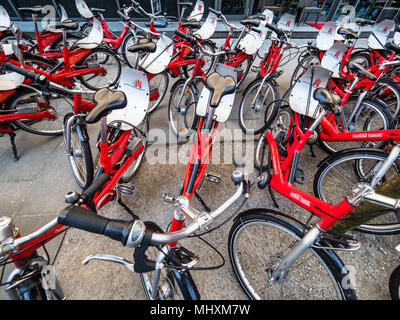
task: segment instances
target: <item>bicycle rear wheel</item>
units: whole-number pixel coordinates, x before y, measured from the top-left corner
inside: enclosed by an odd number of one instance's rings
[[[389,287],[390,293],[392,300],[400,300],[400,266],[399,266],[395,269],[394,269],[390,277],[389,282]]]
[[[291,85],[294,85],[299,78],[310,68],[315,65],[320,65],[321,61],[319,56],[315,54],[309,54],[299,61],[299,63],[296,67],[293,73],[291,80]]]
[[[342,272],[335,261],[324,250],[311,247],[290,267],[280,282],[271,281],[270,275],[278,266],[283,256],[288,253],[303,236],[303,231],[300,225],[271,210],[253,210],[241,214],[237,217],[230,231],[228,243],[230,260],[236,277],[240,285],[248,297],[255,300],[280,300],[284,299],[305,300],[316,299],[320,300],[343,299],[356,299],[355,291],[350,286],[343,286],[343,277]]]
[[[20,128],[28,132],[39,135],[54,136],[62,135],[64,130],[64,119],[66,115],[72,111],[74,105],[73,100],[67,97],[59,95],[54,97],[49,101],[43,96],[37,92],[30,89],[24,89],[19,91],[18,91],[8,100],[7,107],[10,110],[14,110],[17,112],[22,112],[25,110],[38,110],[43,107],[49,107],[51,111],[56,115],[56,119],[52,120],[48,119],[44,119],[37,121],[33,119],[21,120],[15,121],[15,124]]]
[[[388,154],[382,150],[364,149],[353,149],[334,154],[324,161],[315,175],[313,184],[315,197],[336,205],[348,196],[355,185],[361,182],[369,183],[382,164],[387,158]],[[390,210],[384,214],[374,217],[367,223],[359,225],[356,230],[368,233],[385,235],[400,233],[400,216],[394,212]],[[399,163],[395,163],[389,168],[381,182],[389,179],[400,172]]]

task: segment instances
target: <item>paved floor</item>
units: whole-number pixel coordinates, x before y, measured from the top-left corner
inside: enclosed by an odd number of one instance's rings
[[[63,139],[36,136],[20,131],[17,135],[16,141],[21,158],[17,163],[12,162],[12,154],[7,137],[0,138],[0,200],[1,216],[12,216],[22,234],[32,231],[54,218],[65,205],[64,194],[71,190],[79,190],[75,184],[65,154]],[[122,247],[119,243],[107,238],[71,229],[63,237],[59,237],[48,244],[48,248],[57,271],[57,275],[68,299],[145,299],[138,276],[118,265],[101,262],[93,262],[85,267],[80,263],[89,254],[102,253],[118,255],[131,261],[133,250]],[[394,248],[400,241],[400,236],[391,236],[379,237],[353,233],[362,242],[362,248],[356,252],[338,254],[347,264],[354,267],[356,279],[356,289],[360,299],[389,299],[388,286],[388,278],[390,273],[398,263],[398,254]],[[146,158],[134,180],[135,194],[122,197],[125,203],[144,220],[154,221],[164,229],[168,226],[173,210],[172,206],[163,202],[161,198],[163,193],[176,193],[183,180],[185,168],[184,164],[172,165],[150,164]],[[222,268],[212,271],[199,271],[192,273],[203,299],[246,299],[235,279],[228,259],[227,246],[227,238],[231,222],[220,229],[205,237],[209,241],[222,253],[227,261]],[[215,165],[212,158],[209,171],[216,172],[224,178],[219,185],[205,183],[200,194],[211,208],[216,208],[235,191],[229,178],[234,168],[231,163]],[[312,192],[312,180],[317,164],[326,154],[317,147],[315,151],[317,158],[313,158],[306,147],[302,152],[300,165],[307,173],[306,185],[298,187],[308,192]],[[208,266],[220,263],[219,257],[202,242],[193,239],[182,241],[183,245],[200,255],[200,266]],[[253,187],[251,197],[243,209],[265,207],[273,208],[269,193]],[[292,215],[303,222],[308,218],[304,211],[281,197],[276,196],[282,212]],[[167,128],[167,96],[158,111],[151,117],[151,128]],[[101,209],[100,215],[128,220],[129,216],[114,202]],[[296,58],[285,67],[285,72],[279,80],[280,90],[284,91],[288,84]],[[226,126],[237,128],[237,105],[241,97],[241,92],[237,92],[236,105]],[[89,131],[93,142],[98,129],[94,127]],[[239,202],[223,216],[231,215],[238,206]],[[251,73],[243,88],[254,78],[255,74]],[[188,145],[181,145],[178,150],[187,151]],[[201,208],[199,203],[195,201],[194,206]],[[6,299],[6,295],[1,293],[0,298]]]

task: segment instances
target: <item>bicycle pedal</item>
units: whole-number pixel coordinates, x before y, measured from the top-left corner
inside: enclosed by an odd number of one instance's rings
[[[124,194],[131,195],[133,194],[135,189],[134,186],[130,186],[125,184],[119,184],[117,187],[120,192]]]
[[[209,182],[216,183],[214,184],[219,184],[219,183],[222,179],[222,177],[220,175],[210,172],[206,174],[206,180]]]
[[[175,203],[176,201],[176,196],[174,194],[168,193],[164,193],[162,197],[164,202],[168,203],[172,204],[170,203]]]
[[[313,245],[313,247],[321,249],[339,250],[342,251],[355,251],[361,248],[361,242],[356,239],[352,237],[347,235],[343,235],[336,237],[328,235],[324,235],[324,236],[321,240],[321,245]]]
[[[299,168],[296,169],[295,177],[294,181],[299,184],[304,185],[306,178],[305,171],[303,169]]]

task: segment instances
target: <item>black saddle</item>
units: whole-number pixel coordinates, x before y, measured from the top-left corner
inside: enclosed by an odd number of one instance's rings
[[[375,21],[365,19],[361,18],[355,18],[354,21],[357,25],[363,26],[367,25],[371,25],[375,24]]]
[[[205,84],[206,88],[210,90],[211,94],[211,101],[210,106],[214,108],[218,107],[223,96],[230,94],[235,92],[236,88],[236,83],[234,79],[230,76],[222,76],[216,72],[215,72],[208,76]]]
[[[347,39],[357,39],[358,37],[357,32],[356,34],[353,30],[346,28],[342,28],[344,27],[338,29],[337,33],[343,36]]]
[[[95,106],[92,110],[86,117],[86,123],[92,124],[97,122],[111,112],[111,111],[124,108],[127,104],[127,99],[125,93],[121,91],[112,91],[107,88],[104,88],[97,91],[94,97],[95,102]]]
[[[348,64],[348,68],[353,72],[357,73],[370,80],[375,80],[377,79],[376,76],[366,70],[360,65],[353,61],[350,61]]]
[[[181,23],[181,26],[184,27],[188,27],[194,29],[199,29],[201,27],[201,23],[198,21],[185,21]]]
[[[243,25],[248,26],[259,27],[260,23],[260,19],[258,18],[249,18],[245,19],[239,22]]]
[[[78,23],[75,22],[71,20],[67,20],[63,22],[59,22],[51,23],[49,26],[53,28],[60,29],[70,30],[72,31],[77,30],[79,26]]]
[[[146,38],[144,39],[140,39],[137,44],[131,46],[127,49],[128,51],[133,53],[136,52],[155,52],[156,50],[156,43],[153,42]]]
[[[251,15],[246,17],[246,19],[251,19],[251,20],[255,19],[259,19],[263,21],[264,21],[266,20],[266,16],[262,14],[254,14],[256,15]]]
[[[23,12],[27,12],[33,14],[38,14],[42,13],[42,11],[44,7],[42,6],[37,6],[33,7],[26,7],[18,8],[19,11]]]
[[[389,50],[393,51],[397,54],[400,54],[400,46],[397,45],[391,42],[389,42],[385,44],[385,48]]]
[[[327,89],[323,88],[317,88],[314,93],[313,96],[315,100],[316,100],[322,105],[328,108],[333,111],[340,109],[340,107],[342,100],[340,96],[336,94],[329,92]]]

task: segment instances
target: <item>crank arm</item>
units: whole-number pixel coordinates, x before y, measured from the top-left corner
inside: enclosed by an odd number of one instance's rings
[[[83,265],[87,265],[90,261],[95,260],[103,261],[107,262],[111,262],[123,265],[124,266],[131,271],[134,272],[134,263],[129,262],[123,258],[118,256],[103,254],[95,254],[89,256],[84,259],[82,263]]]

